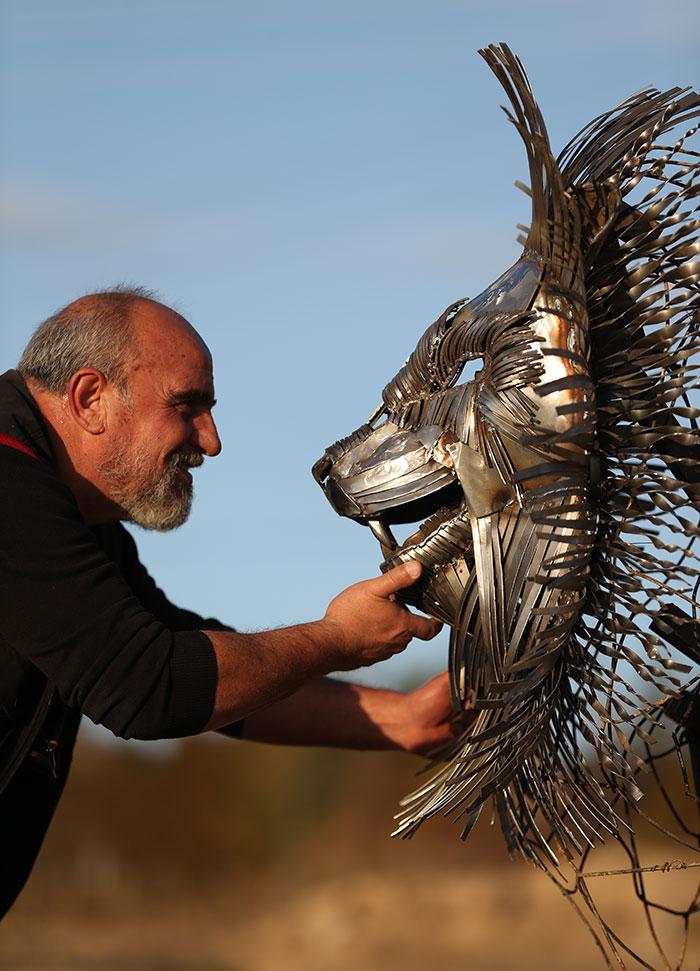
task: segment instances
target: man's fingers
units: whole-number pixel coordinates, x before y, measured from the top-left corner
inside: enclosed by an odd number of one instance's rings
[[[372,588],[372,592],[377,596],[384,597],[390,600],[394,600],[393,594],[413,584],[420,576],[422,572],[422,565],[416,561],[410,561],[396,567],[379,577],[366,581]],[[409,612],[410,616],[410,632],[412,637],[416,637],[422,640],[429,640],[436,636],[442,627],[442,623]]]
[[[420,576],[422,572],[422,565],[416,561],[410,561],[394,568],[382,575],[366,582],[372,585],[373,591],[377,596],[388,597],[392,594],[413,584]]]
[[[435,637],[440,631],[443,625],[438,621],[411,613],[411,617],[412,635],[422,640],[429,640]]]

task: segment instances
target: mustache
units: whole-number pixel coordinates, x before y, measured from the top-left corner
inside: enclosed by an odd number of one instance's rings
[[[168,460],[168,466],[173,469],[178,468],[186,468],[184,469],[199,467],[203,464],[204,458],[203,454],[198,450],[193,447],[185,446],[172,453]]]

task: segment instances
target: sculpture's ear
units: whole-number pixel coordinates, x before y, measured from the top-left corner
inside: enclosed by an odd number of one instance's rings
[[[621,203],[621,196],[617,185],[611,181],[603,183],[591,182],[571,188],[568,194],[577,207],[581,226],[581,249],[584,255],[584,261],[588,266],[594,260],[617,216]]]

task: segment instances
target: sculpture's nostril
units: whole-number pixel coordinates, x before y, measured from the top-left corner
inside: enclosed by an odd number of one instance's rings
[[[320,459],[313,465],[312,472],[314,479],[322,486],[330,471],[332,463],[330,458],[327,453],[324,453],[323,457]]]

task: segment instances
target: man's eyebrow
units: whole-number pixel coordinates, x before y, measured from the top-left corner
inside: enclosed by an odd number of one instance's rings
[[[168,396],[168,401],[172,404],[177,404],[187,402],[202,402],[213,408],[216,403],[216,399],[210,391],[199,388],[193,388],[170,392]]]

